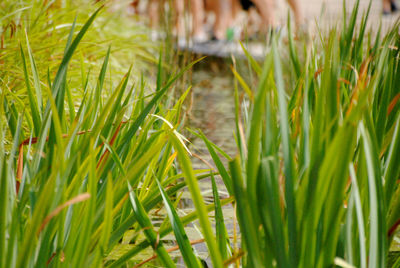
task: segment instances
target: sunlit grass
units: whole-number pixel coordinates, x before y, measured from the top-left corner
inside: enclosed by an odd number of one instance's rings
[[[195,171],[185,137],[181,134],[185,115],[182,109],[191,87],[175,89],[177,83],[197,61],[180,68],[164,63],[161,56],[150,54],[146,37],[136,36],[143,42],[127,51],[124,36],[110,47],[107,38],[118,36],[115,16],[100,7],[85,7],[91,12],[76,15],[74,6],[56,7],[70,1],[52,1],[33,7],[23,0],[1,2],[8,9],[0,15],[3,25],[4,47],[0,52],[1,68],[0,117],[0,200],[0,267],[123,267],[148,263],[148,249],[152,250],[160,266],[174,268],[177,264],[170,251],[178,249],[187,267],[203,267],[192,244],[205,243],[214,268],[230,264],[248,267],[329,267],[335,265],[346,267],[386,267],[390,248],[400,217],[399,179],[400,173],[400,83],[398,23],[384,36],[366,31],[367,14],[356,28],[357,9],[337,27],[313,40],[296,41],[290,33],[287,42],[275,33],[264,62],[260,64],[244,48],[253,78],[247,78],[234,64],[235,89],[235,133],[237,156],[228,156],[201,132],[191,131],[203,140],[216,167]],[[228,237],[222,206],[233,203],[240,228],[239,237]],[[195,210],[185,216],[179,213],[179,193],[186,188],[192,199]],[[206,205],[197,181],[209,178],[215,203]],[[10,36],[9,22],[38,16],[46,20],[27,20]],[[231,197],[221,200],[215,181],[218,174]],[[198,224],[202,239],[191,240],[187,228],[189,224]],[[164,208],[160,225],[155,225],[151,218],[159,208]],[[177,248],[168,248],[163,239],[173,233]],[[146,71],[150,62],[158,63],[156,79]],[[119,250],[129,237],[128,245],[120,255]],[[238,250],[233,247],[233,240],[242,242]],[[175,92],[183,92],[179,99],[174,98]],[[394,257],[395,266],[400,263],[400,258]],[[110,28],[102,27],[106,20]],[[50,47],[43,47],[44,39]],[[208,214],[214,210],[214,219]]]
[[[151,245],[165,266],[175,266],[159,239],[172,231],[183,231],[182,226],[200,217],[203,225],[208,226],[205,233],[208,238],[212,235],[207,214],[213,207],[201,205],[204,210],[200,213],[192,213],[181,219],[174,217],[171,222],[182,221],[180,229],[171,228],[167,221],[159,232],[154,231],[148,214],[153,208],[158,207],[184,187],[186,183],[178,181],[184,176],[174,164],[177,156],[173,149],[183,150],[179,153],[185,156],[183,165],[188,165],[183,135],[178,133],[181,107],[188,91],[172,106],[167,106],[164,97],[171,90],[175,83],[195,62],[168,77],[158,76],[156,89],[149,92],[144,81],[130,85],[131,68],[122,78],[118,84],[111,83],[113,89],[105,94],[106,76],[111,66],[112,52],[109,48],[99,69],[95,86],[89,84],[90,75],[82,64],[84,92],[80,98],[70,93],[76,82],[68,77],[78,74],[69,68],[73,59],[99,13],[105,11],[100,8],[76,31],[77,26],[76,20],[71,26],[62,56],[57,65],[52,61],[56,69],[55,75],[48,73],[47,82],[43,82],[33,43],[25,35],[26,50],[21,46],[15,56],[21,59],[23,67],[22,80],[25,84],[19,87],[28,94],[28,106],[23,109],[13,102],[21,96],[9,97],[9,91],[1,91],[0,134],[3,140],[9,134],[13,140],[11,148],[5,148],[5,142],[1,143],[0,159],[1,165],[1,224],[0,267],[56,266],[77,267],[84,265],[96,267],[102,265],[117,266]],[[126,232],[133,228],[138,233],[144,233],[150,242],[140,240],[127,256],[107,258]],[[210,177],[210,170],[195,171],[188,166],[191,176],[190,183],[193,187],[199,179]],[[183,253],[188,252],[190,263],[199,263],[196,256],[187,251],[192,248],[186,241]],[[199,189],[193,188],[192,193],[200,197]],[[162,73],[161,60],[158,69]]]
[[[258,87],[249,92],[251,87],[238,72],[234,71],[237,80],[246,94],[246,101],[250,101],[250,113],[245,109],[236,92],[236,138],[239,154],[229,164],[242,239],[246,253],[242,259],[242,264],[247,267],[327,267],[333,265],[352,265],[356,267],[386,267],[388,254],[394,231],[398,224],[398,187],[399,169],[392,169],[400,164],[397,147],[400,139],[398,128],[400,117],[398,100],[399,90],[399,44],[398,22],[383,38],[377,32],[366,32],[367,14],[357,27],[358,1],[348,21],[344,19],[342,29],[331,29],[328,35],[314,40],[312,45],[302,56],[289,35],[289,62],[282,68],[281,47],[277,46],[283,41],[276,37],[262,67],[248,55],[249,61],[258,81]],[[226,174],[225,169],[220,167],[214,156],[221,174]]]
[[[59,64],[63,58],[65,48],[72,25],[75,19],[75,34],[79,31],[89,16],[100,4],[93,3],[89,4],[84,1],[40,1],[9,0],[0,2],[0,35],[1,39],[0,58],[0,87],[11,109],[23,111],[28,104],[31,96],[26,87],[26,78],[34,85],[35,91],[33,95],[37,100],[39,110],[43,108],[42,104],[48,96],[46,88],[51,88],[50,81],[56,74]],[[86,38],[82,40],[70,62],[68,69],[69,77],[69,91],[68,100],[70,105],[77,106],[89,88],[95,86],[96,82],[90,73],[98,73],[107,50],[111,47],[109,63],[112,67],[107,70],[102,91],[103,95],[110,95],[118,80],[122,78],[129,66],[132,65],[131,78],[135,83],[139,83],[141,74],[149,71],[149,66],[157,62],[154,52],[159,50],[147,37],[145,29],[130,18],[125,16],[122,10],[109,11],[107,6],[93,23],[93,27],[86,33]],[[37,112],[25,113],[27,120],[23,121],[22,128],[28,132],[33,126],[31,116],[37,116]],[[21,53],[26,55],[24,64]]]

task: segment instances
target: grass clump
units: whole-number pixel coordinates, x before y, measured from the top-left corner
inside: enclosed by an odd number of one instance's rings
[[[251,86],[236,70],[234,74],[246,93],[243,101],[236,88],[236,139],[239,153],[229,164],[230,175],[223,181],[232,181],[233,194],[237,203],[237,212],[244,252],[241,264],[246,267],[329,267],[335,265],[342,267],[387,267],[389,249],[399,222],[398,181],[400,174],[399,134],[400,112],[398,100],[400,95],[399,51],[400,39],[397,22],[384,37],[371,38],[373,33],[366,33],[366,23],[368,14],[364,16],[360,25],[356,26],[358,1],[346,25],[346,18],[342,29],[332,28],[328,35],[314,41],[301,58],[290,35],[289,40],[289,60],[283,69],[279,36],[274,39],[262,67],[248,55],[249,65],[257,77],[258,87],[250,92]],[[221,160],[210,150],[221,175],[227,176],[226,168],[218,164]]]
[[[73,56],[81,54],[82,63],[86,61],[85,43],[96,19],[104,11],[98,8],[79,26],[79,19],[61,29],[69,29],[69,34],[60,39],[65,47],[56,50],[60,58],[45,65],[47,54],[39,50],[30,33],[39,23],[27,27],[27,35],[19,29],[20,35],[6,44],[14,54],[0,54],[1,63],[9,66],[19,58],[18,71],[3,70],[0,99],[0,147],[0,267],[73,267],[88,266],[123,267],[137,264],[134,257],[145,263],[145,250],[151,248],[157,258],[157,265],[174,268],[177,262],[163,238],[173,232],[183,260],[188,267],[203,267],[184,226],[198,222],[214,268],[235,264],[247,267],[386,267],[391,244],[400,221],[399,208],[400,119],[399,22],[383,37],[366,32],[367,14],[357,28],[358,1],[351,16],[343,20],[343,28],[332,29],[328,35],[306,44],[302,56],[290,34],[287,60],[280,58],[283,50],[279,36],[273,37],[271,48],[262,66],[247,53],[250,69],[257,81],[257,88],[235,69],[234,76],[244,90],[242,95],[235,86],[235,137],[239,154],[232,159],[201,133],[197,135],[203,139],[218,171],[193,169],[186,138],[180,134],[183,118],[182,107],[190,88],[177,100],[173,100],[174,85],[195,62],[174,73],[171,69],[166,74],[160,59],[154,90],[147,88],[145,74],[131,83],[133,67],[119,80],[112,76],[107,92],[107,73],[114,68],[123,68],[113,62],[113,53],[108,46],[95,59],[96,82],[92,85],[89,64],[77,64]],[[233,202],[236,209],[242,247],[234,251],[221,207]],[[187,186],[196,211],[183,216],[178,214],[179,192]],[[210,177],[214,203],[206,206],[197,181]],[[219,174],[231,198],[220,200],[214,177]],[[10,14],[23,14],[30,10],[24,1],[18,1],[19,5],[8,4]],[[166,210],[159,227],[152,221],[153,211],[162,207]],[[46,13],[53,4],[65,2],[53,1],[38,7],[37,14]],[[129,237],[129,247],[121,254],[116,254],[116,250]],[[208,212],[215,210],[215,225],[213,229]],[[82,87],[81,96],[74,94],[77,87]],[[395,258],[392,262],[396,268],[400,260]],[[2,22],[12,17],[3,14]],[[221,156],[228,160],[227,166]]]
[[[28,47],[26,53],[22,47],[19,51],[23,64],[23,74],[29,106],[21,110],[10,99],[8,91],[1,91],[0,126],[0,138],[10,136],[12,140],[11,148],[6,148],[3,141],[0,146],[1,193],[0,238],[0,267],[59,267],[102,266],[119,267],[130,261],[131,257],[150,246],[157,253],[163,266],[174,267],[174,262],[166,250],[160,238],[174,231],[182,245],[182,254],[189,263],[200,263],[184,233],[183,226],[199,217],[205,234],[212,235],[207,215],[212,208],[201,203],[202,213],[192,213],[181,219],[173,211],[170,201],[187,184],[179,180],[185,176],[174,165],[177,154],[182,169],[191,176],[189,181],[193,195],[201,198],[196,180],[210,177],[210,170],[193,171],[188,160],[185,139],[179,132],[182,104],[189,90],[172,107],[167,104],[171,102],[165,95],[172,90],[174,84],[193,63],[171,76],[158,75],[157,87],[151,93],[147,92],[144,78],[129,86],[131,68],[108,94],[104,93],[107,70],[110,68],[111,52],[107,51],[94,87],[88,83],[90,75],[85,69],[83,98],[75,98],[71,92],[75,82],[70,77],[75,72],[69,72],[69,66],[98,14],[102,12],[100,7],[89,18],[76,34],[76,20],[72,23],[63,54],[54,77],[49,73],[47,79],[48,87],[44,86],[34,52]],[[169,206],[172,224],[164,223],[160,229],[153,226],[151,220],[151,210],[162,205],[163,200]],[[134,231],[134,236],[130,238],[133,248],[125,255],[117,257],[111,252],[128,231]],[[159,63],[159,73],[164,70]]]
[[[46,88],[51,88],[50,78],[55,76],[65,52],[65,45],[68,41],[72,24],[75,19],[74,35],[78,32],[90,15],[101,4],[89,3],[85,1],[42,1],[6,0],[0,2],[0,36],[1,40],[0,49],[0,87],[5,97],[9,109],[22,111],[29,105],[31,97],[37,98],[38,112],[43,108],[42,104],[48,97]],[[157,61],[153,54],[157,49],[147,37],[144,29],[131,19],[121,15],[121,10],[112,11],[104,10],[93,23],[94,24],[86,34],[86,38],[80,42],[68,66],[69,79],[68,83],[70,96],[68,100],[75,105],[84,95],[86,89],[97,82],[87,78],[89,73],[99,73],[101,68],[103,59],[112,42],[112,52],[109,57],[109,64],[112,66],[105,75],[104,83],[104,94],[110,94],[111,89],[117,86],[116,82],[123,77],[129,66],[133,63],[131,79],[139,83],[141,74],[149,71],[149,67]],[[22,128],[27,132],[34,127],[31,116],[37,116],[37,113],[25,113],[26,120],[23,120]],[[26,87],[26,78],[34,88],[32,97]],[[6,135],[7,143],[11,143],[10,136]]]

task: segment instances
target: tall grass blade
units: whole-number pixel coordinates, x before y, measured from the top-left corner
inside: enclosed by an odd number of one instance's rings
[[[396,121],[395,128],[389,150],[385,168],[384,172],[385,190],[386,206],[390,207],[389,206],[391,202],[395,188],[397,177],[398,179],[400,174],[400,170],[398,167],[398,163],[400,163],[400,114]]]
[[[40,84],[40,80],[38,70],[36,64],[29,42],[28,36],[26,32],[25,32],[27,48],[32,72],[33,76],[34,84],[38,109],[40,113],[40,117],[41,116],[43,111],[41,87]]]
[[[294,162],[290,139],[290,130],[288,122],[287,110],[285,94],[281,64],[276,47],[276,40],[274,40],[272,52],[274,56],[274,60],[275,80],[278,93],[278,101],[280,120],[280,126],[282,141],[284,163],[285,185],[285,197],[288,216],[289,251],[289,254],[291,266],[296,266],[298,257],[297,248],[298,248],[297,241],[297,235],[296,224],[297,218],[295,208],[295,202],[294,187],[297,179],[294,172]]]
[[[182,171],[185,176],[185,180],[191,194],[193,201],[195,207],[197,211],[200,224],[202,229],[202,233],[206,241],[209,252],[213,252],[211,257],[214,267],[223,267],[223,262],[215,240],[215,237],[212,231],[210,221],[209,223],[208,215],[200,189],[196,178],[189,158],[186,150],[182,144],[179,140],[175,135],[170,135],[171,141],[175,149],[178,153],[178,158]]]
[[[176,267],[174,263],[168,254],[161,241],[159,241],[157,233],[154,231],[153,226],[148,216],[139,200],[138,200],[134,191],[128,182],[129,195],[130,199],[136,218],[148,240],[162,262],[166,267]]]
[[[170,222],[171,225],[184,260],[188,267],[201,267],[200,263],[194,254],[192,247],[184,229],[184,227],[172,203],[169,199],[161,185],[157,179],[156,181],[159,189],[164,202],[165,207],[167,211]]]
[[[227,232],[225,224],[219,195],[217,186],[213,175],[211,175],[211,178],[213,194],[215,207],[215,225],[217,242],[219,250],[221,253],[221,257],[225,260],[227,259],[228,255],[227,248],[229,245],[229,239],[227,239]]]
[[[34,93],[30,85],[25,56],[21,44],[20,48],[23,65],[25,80],[26,87],[27,89],[32,116],[33,125],[34,125],[35,136],[38,136],[40,131],[41,122],[41,118],[39,110],[38,103],[35,97],[34,98]]]
[[[232,176],[233,184],[234,195],[237,203],[237,207],[238,219],[241,231],[243,233],[243,237],[248,253],[248,267],[263,267],[260,242],[257,233],[258,228],[251,213],[252,211],[251,204],[249,201],[248,194],[245,190],[244,186],[244,182],[240,165],[240,161],[237,157],[229,162],[230,171]]]
[[[361,263],[360,267],[362,268],[366,268],[367,266],[367,254],[366,247],[365,243],[366,239],[364,223],[364,219],[361,200],[359,189],[357,182],[356,174],[354,168],[353,164],[350,164],[349,169],[350,167],[350,174],[352,185],[352,194],[355,201],[358,228],[359,236],[359,242],[360,252],[359,257],[361,261]]]
[[[232,179],[225,168],[221,160],[214,149],[212,144],[205,136],[201,131],[200,135],[207,147],[208,151],[209,151],[214,162],[219,172],[230,195],[233,195],[233,192]]]
[[[377,155],[373,147],[370,136],[368,135],[363,123],[360,126],[360,131],[363,138],[363,148],[364,146],[368,178],[370,215],[370,234],[368,267],[386,267],[386,233],[384,211],[384,201],[382,197],[382,193],[380,187],[382,187],[379,181],[380,176],[378,171],[377,160],[373,157]]]

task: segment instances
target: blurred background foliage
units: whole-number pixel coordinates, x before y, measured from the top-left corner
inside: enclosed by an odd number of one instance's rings
[[[0,2],[0,89],[5,96],[7,102],[20,112],[24,111],[27,118],[23,125],[24,130],[31,125],[30,113],[26,110],[28,103],[28,94],[25,85],[23,64],[21,54],[21,47],[25,55],[30,48],[36,65],[41,86],[49,88],[48,80],[55,76],[58,67],[63,57],[65,47],[72,24],[76,18],[75,34],[77,33],[93,11],[102,4],[92,1],[80,0],[76,1],[66,0],[35,0],[31,1],[19,0],[5,0]],[[109,95],[116,82],[122,78],[128,68],[132,65],[131,81],[138,84],[142,75],[150,76],[151,68],[157,62],[159,48],[157,44],[149,40],[147,31],[143,24],[126,12],[130,1],[119,1],[118,5],[108,5],[95,20],[74,54],[68,67],[70,92],[77,103],[83,96],[86,88],[93,88],[96,84],[96,75],[100,70],[105,55],[109,47],[111,47],[109,62],[110,66],[105,77],[104,92],[105,96]],[[29,71],[29,80],[33,83],[35,78]],[[27,59],[27,69],[31,70],[31,62]],[[43,90],[43,102],[46,98],[46,90]]]

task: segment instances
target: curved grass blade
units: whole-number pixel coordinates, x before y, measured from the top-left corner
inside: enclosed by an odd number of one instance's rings
[[[253,93],[248,85],[240,74],[232,67],[231,68],[231,69],[236,79],[237,79],[241,86],[247,94],[252,102],[254,99]]]
[[[204,134],[205,133],[200,132],[200,136],[203,140],[206,145],[209,152],[219,172],[230,195],[233,195],[233,192],[232,179],[225,168],[221,160],[214,149],[212,143],[208,140]]]
[[[229,241],[227,238],[227,232],[226,227],[224,222],[224,218],[222,210],[220,198],[218,193],[218,189],[213,175],[211,175],[212,188],[214,200],[215,208],[215,224],[217,243],[222,257],[225,261],[228,257],[227,248],[229,245]]]
[[[202,196],[200,190],[191,162],[188,156],[185,148],[177,137],[173,134],[171,134],[170,137],[175,149],[178,153],[178,158],[182,171],[185,176],[185,180],[191,194],[193,202],[199,216],[199,220],[203,235],[209,250],[212,254],[211,256],[214,267],[223,267],[223,262],[214,237],[208,217],[208,215],[204,201]]]
[[[128,139],[129,139],[134,136],[139,127],[143,122],[146,117],[159,100],[166,92],[176,80],[180,78],[183,74],[195,64],[203,59],[205,57],[203,57],[191,63],[187,66],[175,76],[171,78],[163,88],[161,88],[144,108],[136,119],[132,125],[128,130],[125,136],[123,141],[121,141],[121,145],[118,149],[117,151],[121,151],[124,146],[128,143]]]
[[[30,45],[27,33],[25,30],[26,41],[29,59],[30,60],[31,68],[33,76],[35,90],[38,109],[40,113],[39,112],[40,117],[42,112],[43,107],[42,102],[42,98],[40,82],[39,74],[37,68],[36,64]]]
[[[20,45],[20,49],[23,66],[24,72],[25,82],[28,94],[29,101],[32,114],[32,119],[34,127],[34,130],[35,136],[38,136],[40,131],[41,123],[41,117],[39,112],[38,103],[35,99],[33,91],[30,85],[25,56],[23,50],[22,45]]]
[[[161,241],[159,241],[159,237],[155,231],[151,222],[147,214],[139,200],[137,198],[132,188],[128,182],[129,195],[132,206],[135,216],[145,235],[148,240],[162,262],[166,267],[176,267],[170,256],[168,254]]]
[[[169,199],[167,195],[161,185],[159,181],[156,179],[157,184],[166,208],[168,216],[178,244],[184,260],[188,268],[189,267],[197,267],[201,268],[202,267],[194,254],[192,247],[185,231],[182,223],[172,203]]]
[[[240,43],[241,47],[246,56],[246,57],[249,61],[251,66],[256,73],[257,75],[261,75],[262,71],[262,69],[258,63],[248,51],[245,47],[241,41]]]
[[[146,248],[150,246],[150,242],[146,240],[142,242],[126,253],[121,257],[117,260],[109,264],[107,267],[112,268],[121,267],[122,263],[123,264]],[[198,218],[198,211],[194,211],[181,218],[182,224],[184,225],[188,224],[192,222]],[[168,234],[173,231],[171,226],[170,225],[166,225],[161,229],[159,233],[160,239],[164,237]],[[234,201],[233,197],[232,197],[222,200],[221,201],[221,206],[223,206],[231,203]],[[215,208],[214,204],[211,204],[206,206],[207,213],[208,212],[212,212]]]
[[[137,221],[133,214],[123,221],[118,227],[111,235],[109,242],[109,247],[112,247],[117,241],[121,239],[126,230],[127,230]],[[151,193],[149,193],[142,203],[146,211],[148,211],[153,208],[163,200],[161,196],[155,188]],[[169,196],[174,194],[187,185],[184,181],[176,185],[169,188],[166,191]],[[209,177],[208,173],[207,175],[198,176],[196,179],[201,180]],[[175,176],[175,178],[169,182],[172,182],[179,178],[182,178],[182,176]],[[162,184],[167,185],[163,181]]]
[[[65,53],[63,58],[56,75],[52,84],[52,91],[53,95],[57,96],[62,84],[64,79],[65,79],[66,73],[68,66],[68,64],[78,45],[97,15],[103,7],[104,6],[101,6],[94,12],[81,29],[78,34],[70,45],[67,45]],[[72,36],[72,32],[71,31],[70,37]]]

